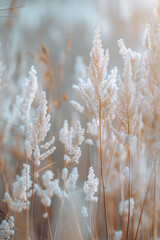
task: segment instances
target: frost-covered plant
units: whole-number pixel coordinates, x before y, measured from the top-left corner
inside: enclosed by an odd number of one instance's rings
[[[118,131],[113,128],[113,131],[116,136],[121,143],[122,143],[125,148],[129,148],[134,135],[137,133],[139,125],[140,119],[140,117],[138,111],[138,106],[140,99],[136,96],[136,92],[134,80],[135,82],[139,65],[139,54],[138,54],[134,52],[133,53],[131,49],[126,49],[126,48],[122,39],[118,41],[118,42],[120,49],[120,53],[122,56],[124,60],[124,66],[123,81],[119,76],[118,83],[119,88],[118,93],[118,98],[117,105],[115,113],[116,120],[120,121],[119,122],[119,131]]]
[[[60,142],[62,142],[63,143],[65,147],[66,153],[64,156],[64,160],[68,163],[73,163],[74,161],[77,165],[78,164],[80,156],[81,156],[81,150],[79,146],[80,145],[81,145],[84,140],[84,136],[83,138],[84,133],[84,129],[82,128],[81,127],[80,121],[77,120],[75,126],[68,129],[68,121],[66,120],[65,119],[63,127],[59,132],[59,136]]]
[[[156,87],[160,88],[160,78],[159,71],[160,51],[160,42],[159,38],[160,34],[159,29],[160,31],[160,20],[159,18],[160,14],[159,10],[160,8],[160,4],[157,0],[157,8],[154,9],[153,14],[154,12],[154,17],[151,24],[147,24],[146,27],[144,35],[143,43],[145,48],[145,51],[143,55],[143,63],[142,67],[143,71],[143,76],[148,83],[148,85],[151,91],[149,92],[152,94],[156,91]]]
[[[17,212],[21,212],[23,209],[26,210],[30,203],[31,202],[27,199],[30,197],[31,197],[31,191],[32,183],[30,173],[30,166],[26,164],[23,164],[22,176],[17,175],[16,177],[16,181],[14,182],[12,186],[13,188],[13,199],[8,192],[5,192],[4,197],[4,198],[8,205],[10,209]]]
[[[26,78],[25,82],[22,89],[22,96],[17,95],[16,99],[16,103],[15,105],[16,109],[19,113],[26,128],[26,136],[25,145],[26,153],[28,158],[31,159],[31,158],[33,154],[34,161],[36,166],[40,165],[40,161],[43,160],[49,156],[54,152],[56,148],[53,144],[55,140],[54,136],[50,141],[43,144],[44,141],[48,132],[49,132],[51,124],[49,123],[51,118],[50,114],[47,114],[47,109],[48,109],[46,97],[46,94],[43,90],[40,95],[40,100],[39,105],[37,111],[37,115],[32,121],[31,114],[31,106],[35,98],[36,93],[38,89],[37,77],[37,73],[34,67],[35,66],[32,66],[30,71],[29,72],[29,78]],[[41,153],[40,149],[44,150],[45,151]]]
[[[49,170],[47,170],[42,176],[42,181],[45,188],[46,189],[41,188],[41,186],[39,184],[35,183],[34,185],[34,189],[36,193],[41,199],[42,204],[46,207],[50,207],[51,205],[53,195],[55,195],[59,198],[61,199],[63,195],[63,191],[61,189],[59,185],[59,179],[54,179],[53,181],[54,176],[53,172]],[[67,196],[66,193],[65,196]]]
[[[98,137],[98,130],[96,121],[93,117],[92,121],[87,123],[87,132],[90,134],[95,137]]]
[[[152,141],[152,155],[154,152],[156,156],[159,151],[159,137],[160,129],[159,125],[160,117],[160,73],[159,69],[160,53],[160,3],[158,0],[157,5],[158,6],[154,9],[153,13],[153,18],[151,24],[147,24],[145,30],[143,42],[145,49],[144,54],[143,52],[142,67],[143,91],[142,91],[145,97],[146,109],[144,113],[144,123],[146,127],[150,129]]]
[[[70,101],[70,102],[75,109],[81,113],[85,112],[84,111],[84,107],[77,102],[73,100]]]
[[[38,88],[37,77],[37,71],[36,71],[34,66],[32,66],[29,72],[29,78],[26,78],[23,85],[22,90],[22,96],[18,95],[17,94],[16,101],[15,105],[16,109],[20,115],[20,118],[21,116],[23,123],[24,121],[24,123],[26,127],[30,119],[30,112],[31,106],[35,98],[35,96],[37,92]]]
[[[32,154],[33,154],[34,161],[36,166],[40,165],[40,161],[43,160],[49,156],[54,152],[56,148],[53,144],[55,140],[54,136],[48,143],[42,144],[46,137],[46,136],[50,129],[51,124],[49,123],[51,118],[50,114],[47,114],[47,110],[48,108],[47,106],[46,93],[42,91],[40,96],[40,100],[38,109],[37,110],[37,115],[38,116],[33,119],[32,123],[28,123],[27,128],[26,136],[25,145],[27,156],[29,158],[31,158]],[[45,150],[42,154],[40,149],[44,149]]]
[[[108,49],[105,54],[104,56],[104,50],[102,49],[102,45],[100,35],[100,30],[99,26],[98,26],[95,32],[95,36],[93,42],[93,47],[90,54],[91,61],[89,66],[88,69],[88,73],[89,77],[87,81],[83,79],[79,79],[79,84],[77,85],[73,85],[73,88],[77,90],[85,101],[88,108],[91,114],[94,119],[98,120],[100,116],[99,115],[100,113],[102,119],[111,119],[114,112],[115,101],[116,97],[116,83],[117,69],[116,67],[112,70],[110,76],[109,74],[107,78],[107,69],[109,58],[109,54]]]
[[[103,191],[103,200],[105,215],[105,219],[106,235],[107,233],[107,224],[106,205],[105,188],[103,168],[103,164],[102,141],[102,132],[104,129],[105,121],[109,121],[114,119],[114,114],[116,103],[117,87],[116,83],[117,79],[117,67],[113,68],[110,75],[107,74],[107,70],[109,59],[109,53],[108,49],[104,55],[104,50],[102,47],[102,43],[100,33],[100,27],[98,26],[95,32],[93,43],[93,47],[90,54],[90,63],[88,69],[88,80],[80,79],[78,85],[73,85],[73,88],[77,90],[81,95],[85,102],[92,118],[95,119],[97,125],[98,131],[99,142],[100,154],[100,163],[101,171],[100,171],[102,183]]]
[[[46,87],[46,91],[38,92],[40,99],[38,108],[36,108],[38,97],[35,99],[38,88],[36,69],[32,66],[28,77],[24,82],[22,89],[22,94],[17,95],[14,114],[4,119],[8,112],[12,113],[12,101],[17,92],[13,85],[8,85],[7,100],[1,109],[0,118],[0,175],[4,193],[4,200],[1,204],[3,219],[0,226],[0,239],[12,239],[14,219],[9,216],[14,215],[16,225],[14,239],[23,238],[20,229],[24,229],[27,239],[43,238],[56,239],[100,239],[127,240],[131,239],[138,240],[158,239],[159,229],[159,211],[160,205],[159,196],[160,188],[159,184],[160,179],[159,173],[160,113],[160,79],[159,74],[160,54],[160,4],[154,11],[154,17],[151,25],[147,24],[144,36],[144,43],[145,51],[140,53],[127,49],[122,39],[118,41],[120,52],[124,62],[124,69],[122,75],[117,78],[117,68],[120,73],[122,68],[114,67],[108,75],[109,51],[103,51],[99,25],[96,30],[90,55],[90,63],[87,69],[81,57],[77,57],[75,74],[79,84],[73,86],[81,95],[88,109],[87,114],[83,114],[83,119],[76,121],[74,126],[69,127],[67,119],[60,131],[58,126],[61,121],[68,118],[63,104],[59,104],[62,98],[67,106],[69,92],[63,95],[64,90],[62,86],[66,87],[68,83],[67,78],[73,71],[69,67],[73,63],[67,55],[70,47],[66,47],[59,64],[56,58],[52,64],[52,52],[43,43],[38,54],[43,66],[38,69],[39,62],[36,61],[39,77],[46,82],[40,82],[40,88]],[[64,146],[64,158],[61,159],[61,144],[58,149],[53,171],[45,169],[53,164],[51,158],[47,158],[47,164],[40,162],[55,151],[54,143],[56,138],[47,139],[48,135],[53,136],[51,132],[50,114],[48,114],[48,105],[51,112],[53,103],[56,107],[55,136],[59,134],[60,141]],[[33,168],[30,174],[30,166],[24,163],[21,177],[16,175],[16,181],[12,184],[9,177],[15,169],[17,159],[24,160],[25,156],[20,146],[24,146],[23,138],[15,129],[21,130],[25,136],[26,163],[32,164]],[[23,70],[21,64],[16,65],[16,60],[7,74],[13,81],[15,75],[18,82]],[[87,136],[83,150],[83,159],[79,161],[82,152],[81,145],[84,140],[84,130],[81,125],[83,120],[83,124],[87,116],[86,129]],[[77,99],[69,102],[81,113],[85,113],[85,109]],[[7,131],[3,127],[2,120],[12,121],[13,121]],[[17,111],[24,125],[19,126],[14,117]],[[37,60],[35,51],[33,52],[30,44],[29,54],[33,57],[31,61]],[[125,1],[119,0],[113,0],[109,5],[119,4]],[[44,220],[37,219],[42,208]],[[3,66],[0,61],[0,79],[3,71]],[[16,57],[23,62],[22,53]],[[72,36],[75,43],[81,48],[78,41]],[[32,48],[35,39],[32,31]],[[100,0],[100,7],[104,6],[104,1]],[[5,145],[6,141],[14,142],[13,144]],[[85,175],[89,165],[88,179]],[[87,179],[82,186],[81,180],[85,178]],[[77,39],[83,44],[82,37]],[[38,174],[45,171],[38,179]],[[52,36],[56,37],[54,28]],[[18,45],[19,52],[23,52]],[[77,1],[69,0],[75,4]],[[6,93],[1,91],[3,97]],[[70,115],[70,120],[75,116]],[[85,54],[83,57],[86,63]],[[67,64],[65,69],[65,59]],[[16,1],[12,1],[14,5]],[[0,81],[0,89],[2,85]]]
[[[83,190],[86,197],[85,198],[86,201],[91,202],[96,202],[98,201],[98,197],[94,196],[95,194],[98,190],[99,181],[98,178],[95,178],[94,170],[93,167],[90,167],[89,169],[88,180],[84,182]]]
[[[14,225],[14,217],[12,216],[6,220],[3,220],[1,224],[0,225],[0,239],[3,240],[9,240],[11,239],[11,235],[12,237],[15,233],[14,229],[13,231]]]

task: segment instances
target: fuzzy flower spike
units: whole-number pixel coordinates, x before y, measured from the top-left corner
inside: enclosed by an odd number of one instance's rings
[[[32,66],[29,72],[29,77],[25,79],[22,89],[22,96],[19,96],[19,94],[16,98],[16,102],[15,107],[25,125],[26,126],[30,119],[30,112],[31,106],[35,98],[35,96],[37,92],[38,88],[37,77],[37,71],[36,71],[34,66]]]
[[[84,182],[84,185],[83,190],[85,194],[86,195],[85,200],[91,202],[96,202],[98,201],[98,197],[94,196],[94,195],[98,190],[99,181],[98,178],[95,178],[94,170],[93,167],[90,167],[89,169],[88,180]]]
[[[89,77],[87,81],[80,79],[79,80],[79,84],[77,85],[73,85],[73,88],[77,90],[85,101],[88,108],[93,118],[97,120],[99,119],[99,111],[101,111],[101,118],[104,119],[109,119],[113,117],[116,95],[116,86],[117,72],[117,68],[112,69],[111,74],[107,76],[107,69],[109,58],[109,53],[108,49],[104,55],[104,50],[102,47],[101,39],[100,34],[100,27],[98,26],[95,32],[95,36],[93,42],[93,47],[90,54],[90,60],[91,58],[90,64],[88,68],[88,73]],[[101,102],[101,108],[100,106],[99,102],[100,104]]]
[[[29,123],[27,127],[26,139],[25,144],[26,151],[28,158],[31,158],[32,154],[34,159],[35,163],[36,166],[40,165],[40,161],[45,159],[46,158],[54,152],[56,148],[53,144],[55,140],[54,136],[48,143],[42,144],[44,141],[48,132],[49,132],[51,124],[49,123],[51,118],[50,114],[47,114],[47,109],[48,109],[47,105],[46,94],[43,90],[40,95],[40,99],[39,106],[37,112],[37,117],[34,118],[32,123]],[[45,152],[41,153],[40,149],[43,149],[44,151]]]

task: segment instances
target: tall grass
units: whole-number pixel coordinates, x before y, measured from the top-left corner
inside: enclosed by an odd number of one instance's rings
[[[119,54],[123,63],[123,68],[117,65],[110,70],[112,62],[108,49],[104,51],[101,36],[101,26],[97,26],[93,40],[88,68],[80,56],[74,59],[76,81],[72,86],[66,81],[69,65],[74,63],[70,59],[75,42],[70,35],[63,47],[59,61],[52,56],[49,45],[41,39],[36,50],[30,49],[27,57],[31,66],[27,71],[23,54],[13,48],[11,53],[12,64],[8,57],[3,57],[7,50],[7,42],[2,44],[2,58],[4,58],[0,63],[0,93],[2,103],[0,109],[0,171],[1,181],[0,188],[1,192],[0,209],[0,239],[24,239],[31,240],[46,239],[50,240],[69,239],[145,240],[160,239],[160,220],[159,216],[160,204],[159,166],[160,122],[160,73],[159,69],[160,59],[160,1],[154,9],[150,24],[146,25],[143,40],[143,46],[139,52],[126,47],[123,39],[118,40]],[[18,18],[18,1],[11,1],[10,7],[5,9],[10,14],[17,12],[12,20],[6,19],[5,27],[11,35]],[[37,39],[41,31],[37,30]],[[25,52],[25,46],[21,49]]]

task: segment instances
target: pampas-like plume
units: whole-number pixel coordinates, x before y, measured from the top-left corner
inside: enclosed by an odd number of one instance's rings
[[[11,236],[13,236],[15,232],[15,231],[11,229],[14,227],[14,218],[12,215],[8,220],[7,222],[7,220],[3,220],[1,224],[0,225],[0,239],[3,240],[10,240],[11,238]]]
[[[65,145],[65,148],[67,152],[68,153],[64,155],[64,159],[67,163],[74,162],[78,164],[80,156],[81,156],[81,150],[79,146],[80,145],[81,145],[84,140],[84,136],[83,138],[84,132],[85,130],[82,128],[80,123],[77,119],[74,129],[72,126],[69,131],[68,127],[68,123],[66,119],[64,122],[63,128],[59,131],[59,138],[61,142]]]
[[[54,138],[53,136],[52,140],[47,143],[44,144],[46,145],[42,145],[40,144],[44,141],[47,134],[50,129],[51,124],[49,122],[51,117],[50,114],[47,114],[47,110],[48,108],[47,106],[46,93],[42,91],[41,93],[37,116],[38,117],[34,118],[32,123],[28,123],[27,128],[26,138],[25,145],[27,156],[29,158],[31,158],[33,152],[33,155],[35,163],[36,166],[40,165],[40,160],[44,160],[46,158],[54,152],[56,148],[55,146],[52,146],[54,142]],[[45,150],[45,152],[41,153],[40,152],[40,148],[46,149]]]
[[[150,131],[152,138],[152,152],[159,153],[159,145],[160,123],[159,125],[160,117],[160,72],[159,68],[160,56],[160,3],[159,1],[157,8],[155,8],[153,12],[154,16],[152,21],[150,25],[148,24],[147,24],[144,35],[144,43],[145,51],[143,55],[142,76],[144,79],[145,85],[144,90],[145,100],[147,108],[146,113],[145,111],[147,121],[145,121],[149,123],[149,128],[152,130]]]
[[[21,97],[18,95],[16,98],[16,102],[15,107],[19,113],[26,127],[26,135],[25,146],[27,157],[30,159],[33,153],[34,160],[36,166],[40,165],[40,160],[43,160],[49,156],[54,152],[56,148],[53,144],[55,140],[54,136],[48,143],[42,144],[45,139],[46,136],[50,129],[51,124],[49,122],[51,117],[50,114],[47,114],[47,109],[48,109],[46,97],[46,93],[43,91],[41,92],[39,106],[37,112],[37,117],[35,117],[32,122],[30,116],[30,112],[31,106],[33,102],[38,88],[36,72],[35,68],[32,66],[30,71],[29,74],[29,78],[25,80],[25,82],[23,86],[23,93]],[[46,151],[42,153],[40,153],[40,148],[44,149]]]
[[[16,181],[13,184],[13,200],[12,198],[8,192],[5,192],[4,197],[5,201],[7,202],[10,209],[17,212],[21,212],[24,208],[26,210],[28,205],[30,204],[29,200],[28,199],[31,195],[31,191],[32,183],[30,175],[30,166],[26,164],[23,164],[22,176],[17,175],[16,177]]]
[[[138,66],[137,62],[138,62],[139,55],[136,56],[135,52],[134,54],[131,49],[126,49],[126,48],[122,39],[120,40],[119,40],[118,44],[120,48],[120,53],[122,56],[124,60],[124,67],[123,80],[119,77],[118,81],[119,85],[118,96],[118,101],[116,110],[115,114],[116,118],[119,122],[120,126],[120,130],[118,132],[116,129],[112,128],[115,135],[125,148],[129,148],[133,137],[137,132],[140,120],[140,118],[138,112],[139,97],[136,97],[136,95],[135,86],[133,81],[135,80]],[[137,59],[135,60],[133,62],[133,59]]]
[[[157,87],[160,88],[160,72],[159,68],[160,56],[160,39],[159,41],[160,35],[160,6],[159,2],[157,8],[154,9],[154,16],[153,20],[151,24],[152,25],[148,24],[147,23],[144,35],[144,42],[145,51],[143,57],[143,76],[148,83],[150,89],[153,95]]]
[[[19,96],[19,94],[16,98],[16,102],[15,107],[16,109],[19,113],[21,118],[25,125],[27,125],[27,124],[30,119],[30,112],[31,106],[36,94],[37,90],[38,90],[37,75],[36,75],[37,73],[34,66],[32,66],[29,72],[29,78],[26,78],[22,88],[22,96]]]
[[[90,167],[89,169],[88,180],[84,182],[84,185],[83,190],[86,196],[85,200],[91,202],[96,202],[98,201],[98,197],[94,196],[94,194],[98,191],[99,179],[97,178],[95,178],[94,170],[93,167]]]
[[[47,170],[42,176],[43,184],[45,188],[46,189],[42,189],[38,184],[34,184],[34,189],[38,196],[41,197],[41,201],[42,203],[45,207],[49,207],[51,206],[52,198],[54,194],[61,199],[63,195],[63,191],[61,189],[59,185],[59,181],[58,179],[54,179],[53,181],[54,175],[51,170]],[[66,197],[66,194],[65,195]]]
[[[93,47],[90,54],[91,61],[89,66],[88,69],[88,73],[89,77],[87,81],[80,79],[79,78],[79,82],[78,86],[73,84],[73,88],[79,91],[83,99],[84,99],[91,114],[94,119],[98,120],[99,116],[100,106],[99,107],[99,102],[101,102],[101,118],[103,119],[107,119],[112,117],[113,111],[115,105],[116,93],[116,84],[117,68],[112,69],[111,73],[107,78],[107,69],[109,58],[109,54],[108,49],[105,54],[104,56],[104,50],[102,49],[102,45],[100,35],[100,30],[99,26],[98,26],[95,32],[95,36],[93,42]]]

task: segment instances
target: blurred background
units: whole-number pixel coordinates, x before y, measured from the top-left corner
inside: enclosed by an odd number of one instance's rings
[[[123,61],[119,54],[117,43],[119,39],[123,38],[126,45],[136,51],[143,52],[143,35],[146,24],[151,21],[153,9],[156,5],[156,0],[49,0],[0,0],[0,59],[6,67],[0,79],[3,84],[3,92],[0,88],[1,103],[0,108],[0,149],[3,160],[7,159],[11,166],[9,181],[14,182],[16,174],[20,174],[23,162],[25,161],[24,146],[24,142],[25,136],[20,136],[19,127],[22,123],[15,111],[14,106],[16,95],[20,94],[24,80],[28,76],[28,72],[33,64],[37,71],[39,90],[33,105],[33,109],[32,116],[35,116],[36,110],[39,100],[39,94],[41,90],[46,90],[49,108],[52,118],[51,122],[52,126],[51,136],[55,135],[56,139],[55,145],[57,149],[51,158],[42,163],[42,166],[54,161],[56,165],[53,165],[55,176],[57,176],[64,163],[63,157],[64,151],[64,146],[58,142],[59,132],[66,118],[71,125],[77,119],[81,120],[82,127],[86,129],[86,116],[80,116],[68,101],[73,99],[83,104],[72,88],[72,84],[76,84],[79,77],[87,79],[87,67],[90,61],[90,53],[96,27],[100,25],[102,41],[104,50],[109,49],[110,57],[108,72],[116,65],[118,68],[118,73],[121,74],[123,69]],[[81,181],[86,179],[89,164],[88,155],[88,146],[82,146],[82,156],[78,167]],[[96,158],[96,154],[92,154],[92,159]],[[37,222],[42,220],[37,219]]]
[[[1,92],[1,99],[2,103],[0,112],[1,116],[1,128],[9,129],[5,133],[8,146],[13,145],[14,150],[16,148],[11,140],[17,133],[17,128],[12,125],[6,124],[6,122],[15,124],[17,126],[22,124],[14,110],[13,106],[15,101],[16,95],[20,93],[24,79],[28,76],[28,72],[31,66],[35,65],[37,71],[39,87],[39,92],[46,89],[49,106],[49,111],[52,115],[52,124],[55,137],[58,140],[59,129],[63,126],[63,120],[68,119],[70,123],[81,116],[76,112],[68,101],[74,99],[80,101],[72,89],[72,84],[76,84],[78,77],[87,78],[87,72],[86,68],[89,64],[95,28],[100,24],[103,47],[106,51],[108,47],[110,54],[110,59],[108,71],[117,65],[119,74],[122,72],[123,62],[119,54],[117,42],[122,37],[126,45],[139,52],[143,51],[143,35],[146,23],[151,20],[154,6],[156,6],[156,1],[150,0],[57,0],[20,0],[22,1],[14,0],[0,0],[0,26],[1,32],[0,37],[1,47],[0,49],[1,59],[6,67],[2,77],[2,80],[6,87]],[[58,147],[55,156],[59,164],[63,159],[63,152]],[[37,106],[39,99],[38,93],[34,105]],[[84,129],[87,126],[83,124],[84,116],[81,120]],[[83,166],[83,160],[81,160]]]
[[[95,29],[99,23],[100,25],[104,49],[108,48],[110,51],[110,60],[109,69],[116,65],[121,66],[120,58],[118,53],[117,40],[123,38],[127,46],[139,51],[142,51],[142,39],[143,33],[146,23],[150,21],[152,14],[153,8],[156,4],[155,0],[105,0],[31,0],[12,0],[8,1],[0,0],[0,25],[1,29],[0,40],[2,46],[1,51],[4,55],[6,63],[10,70],[8,74],[11,78],[15,73],[15,68],[17,73],[16,79],[26,73],[32,64],[36,65],[33,55],[37,56],[42,44],[45,45],[49,53],[51,67],[55,61],[58,64],[62,62],[65,50],[69,41],[71,42],[70,50],[65,63],[64,80],[65,88],[68,92],[71,84],[74,80],[74,68],[76,61],[78,55],[82,56],[86,65],[89,65],[89,54],[92,47],[92,42]]]
[[[104,49],[109,49],[110,57],[108,72],[117,65],[119,74],[122,73],[123,61],[119,55],[119,50],[116,42],[123,37],[126,46],[140,52],[143,51],[143,35],[146,23],[151,20],[154,6],[156,6],[156,1],[150,0],[68,0],[20,0],[22,1],[14,0],[0,0],[0,27],[1,31],[0,38],[1,45],[0,52],[1,59],[6,67],[2,77],[2,81],[5,86],[1,92],[1,101],[2,101],[0,114],[1,122],[0,126],[5,134],[5,146],[7,146],[15,152],[15,147],[19,149],[24,149],[24,146],[17,146],[20,142],[15,145],[14,136],[17,136],[17,129],[22,123],[14,110],[14,104],[16,95],[20,93],[25,78],[28,77],[28,72],[31,66],[35,65],[37,71],[39,87],[39,92],[46,89],[49,106],[49,111],[52,116],[52,130],[58,142],[59,130],[63,126],[63,122],[66,118],[71,123],[80,118],[83,126],[86,130],[86,118],[77,113],[68,101],[72,99],[82,102],[75,94],[72,88],[72,84],[76,84],[78,77],[87,78],[87,67],[90,61],[90,53],[95,30],[98,24],[101,29],[101,35]],[[56,167],[60,168],[64,164],[62,146],[58,143],[56,143],[57,150],[54,155],[54,159],[56,159]],[[80,162],[80,169],[84,167],[84,162],[88,164],[87,154],[83,154],[83,158]],[[38,93],[34,104],[35,110],[39,100],[39,95]],[[88,167],[85,172],[83,170],[81,176],[83,180],[86,175]],[[20,162],[24,155],[22,151],[18,158]],[[19,165],[16,155],[15,164]],[[88,151],[88,148],[82,152]]]

